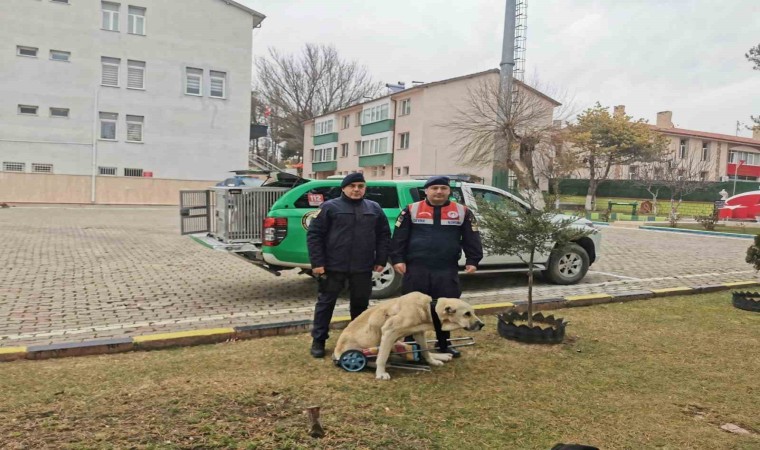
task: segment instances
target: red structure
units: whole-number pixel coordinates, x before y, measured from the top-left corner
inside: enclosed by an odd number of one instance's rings
[[[719,219],[744,219],[753,220],[760,215],[760,191],[752,191],[736,195],[727,199],[723,207],[719,209]]]

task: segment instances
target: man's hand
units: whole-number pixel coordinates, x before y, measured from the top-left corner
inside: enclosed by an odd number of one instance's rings
[[[465,269],[465,273],[471,274],[469,273],[474,273],[477,271],[477,267],[472,265],[466,265]]]
[[[406,264],[404,263],[398,263],[393,265],[395,271],[402,275],[404,275],[406,272]]]
[[[312,269],[312,273],[317,276],[323,275],[325,272],[325,268],[323,267],[317,267]]]
[[[380,265],[375,265],[374,267],[374,271],[380,273],[382,273],[385,267],[386,266]]]

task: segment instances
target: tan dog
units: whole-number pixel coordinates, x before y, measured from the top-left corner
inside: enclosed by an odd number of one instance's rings
[[[391,378],[386,369],[386,363],[395,342],[403,337],[412,335],[421,348],[422,355],[426,362],[432,366],[439,366],[453,357],[449,353],[430,353],[426,345],[425,332],[434,330],[430,305],[432,298],[419,292],[414,292],[383,302],[365,311],[345,328],[339,338],[334,351],[336,361],[346,350],[370,348],[380,346],[376,361],[376,379],[387,380]],[[459,299],[447,298],[439,298],[435,309],[444,331],[463,329],[471,331],[479,330],[485,325],[475,314],[471,305]]]

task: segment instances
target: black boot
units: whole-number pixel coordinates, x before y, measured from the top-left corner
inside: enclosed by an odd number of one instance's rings
[[[453,358],[457,358],[461,357],[461,352],[454,348],[448,347],[446,348],[441,350],[440,352],[442,353],[446,353],[451,354]]]
[[[326,352],[325,351],[325,341],[313,340],[310,352],[311,356],[315,358],[321,358],[325,357]]]

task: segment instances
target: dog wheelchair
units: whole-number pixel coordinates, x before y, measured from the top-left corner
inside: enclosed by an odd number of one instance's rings
[[[419,345],[415,342],[396,342],[392,348],[386,367],[391,368],[420,371],[431,371],[431,367],[424,363],[424,359]],[[379,347],[373,347],[364,349],[353,349],[343,352],[338,359],[332,359],[335,365],[349,372],[358,372],[364,370],[366,367],[375,368],[375,361],[379,351]],[[447,340],[452,344],[448,348],[455,348],[475,345],[473,337],[461,337]],[[429,347],[428,351],[435,351],[438,347]],[[432,340],[427,340],[426,343],[435,343],[438,341]]]

